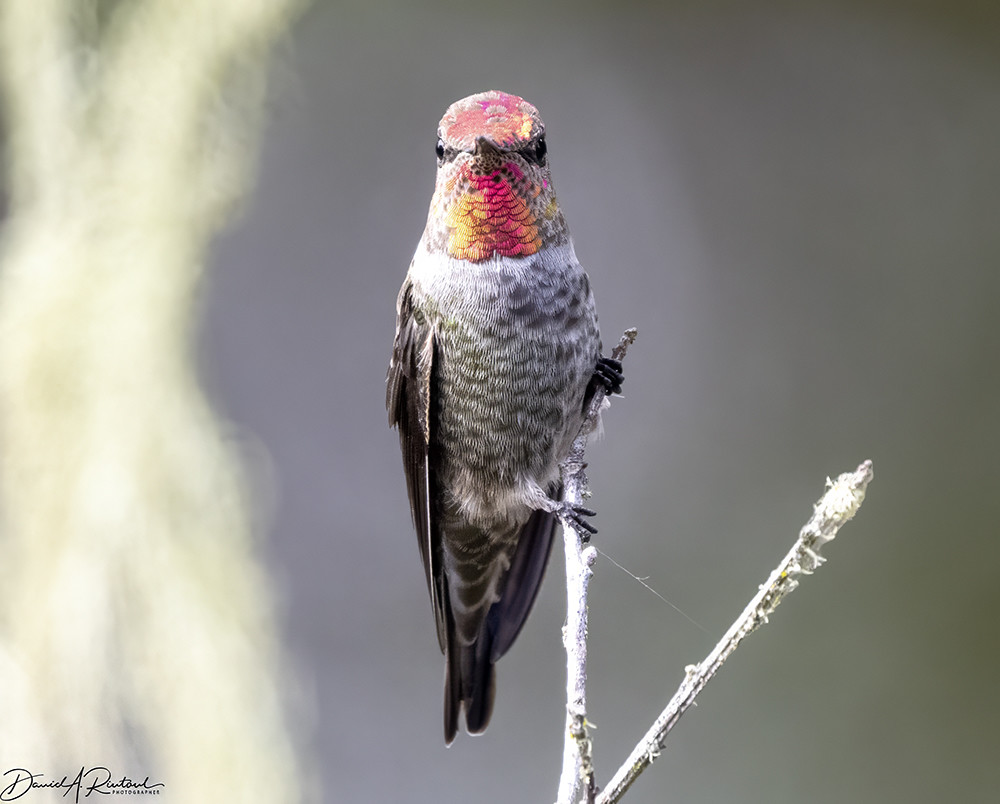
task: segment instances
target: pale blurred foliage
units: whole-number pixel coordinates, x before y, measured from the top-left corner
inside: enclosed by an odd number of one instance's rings
[[[239,462],[196,382],[192,328],[206,245],[244,191],[256,143],[268,52],[301,5],[297,0],[5,0],[0,9],[0,67],[7,132],[6,177],[11,211],[3,233],[0,278],[0,473],[2,507],[0,609],[0,755],[6,765],[58,777],[82,766],[107,765],[113,773],[165,782],[168,801],[235,801],[300,799],[306,794],[284,710],[286,701],[268,578],[252,545]]]

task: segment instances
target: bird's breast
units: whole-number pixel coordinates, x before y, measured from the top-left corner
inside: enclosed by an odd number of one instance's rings
[[[582,401],[600,349],[596,314],[588,280],[570,246],[525,258],[499,258],[477,263],[448,258],[433,266],[419,266],[419,253],[411,270],[415,287],[434,325],[437,348],[434,382],[436,398],[432,409],[440,463],[439,474],[446,493],[459,505],[500,517],[526,519],[530,509],[512,512],[523,484],[547,487],[557,476],[558,466],[582,421]]]

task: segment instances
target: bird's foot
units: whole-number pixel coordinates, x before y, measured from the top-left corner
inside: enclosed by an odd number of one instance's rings
[[[565,519],[573,523],[578,529],[580,533],[583,544],[589,543],[591,535],[596,535],[599,531],[585,518],[595,516],[596,512],[586,507],[563,502],[560,513]]]
[[[595,368],[594,379],[603,386],[607,394],[620,394],[622,390],[622,384],[624,380],[624,375],[622,369],[622,361],[611,358],[602,356],[598,360]]]

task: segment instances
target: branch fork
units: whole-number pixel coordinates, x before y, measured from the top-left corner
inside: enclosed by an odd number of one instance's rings
[[[559,784],[557,804],[616,804],[639,775],[659,756],[669,732],[742,641],[765,623],[787,594],[798,586],[800,577],[813,573],[826,560],[819,552],[859,510],[873,476],[872,461],[866,460],[854,471],[826,481],[826,492],[814,506],[813,515],[800,531],[798,539],[708,656],[698,664],[685,667],[685,678],[669,702],[599,796],[595,779],[592,747],[586,714],[587,594],[597,553],[578,524],[566,515],[561,515],[564,536],[567,584],[567,618],[562,635],[567,657],[567,709],[562,771]],[[586,481],[584,455],[588,437],[598,424],[600,412],[606,404],[604,389],[599,389],[593,398],[583,426],[561,468],[565,502],[569,507],[581,505],[590,495]],[[621,361],[637,334],[635,328],[626,331],[611,357]]]

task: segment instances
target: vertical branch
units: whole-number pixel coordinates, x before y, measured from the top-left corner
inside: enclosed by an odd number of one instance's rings
[[[579,799],[581,788],[585,789],[588,801],[592,801],[596,791],[592,762],[591,747],[586,719],[587,615],[588,588],[597,551],[591,546],[584,546],[578,529],[573,525],[563,521],[567,587],[567,619],[563,632],[563,642],[567,655],[567,707],[562,771],[557,800],[558,804],[571,804]]]
[[[567,656],[567,709],[562,770],[558,790],[557,804],[575,804],[585,793],[587,802],[593,802],[596,792],[590,739],[586,716],[587,616],[588,587],[596,557],[596,549],[585,545],[587,540],[574,520],[563,514],[561,518],[564,538],[567,586],[567,619],[563,633],[563,641]],[[590,433],[597,427],[601,411],[607,404],[603,388],[599,388],[590,403],[584,423],[561,470],[565,504],[571,508],[581,505],[590,494],[585,473],[584,455]],[[628,329],[612,353],[613,359],[622,360],[637,335],[636,329]]]

